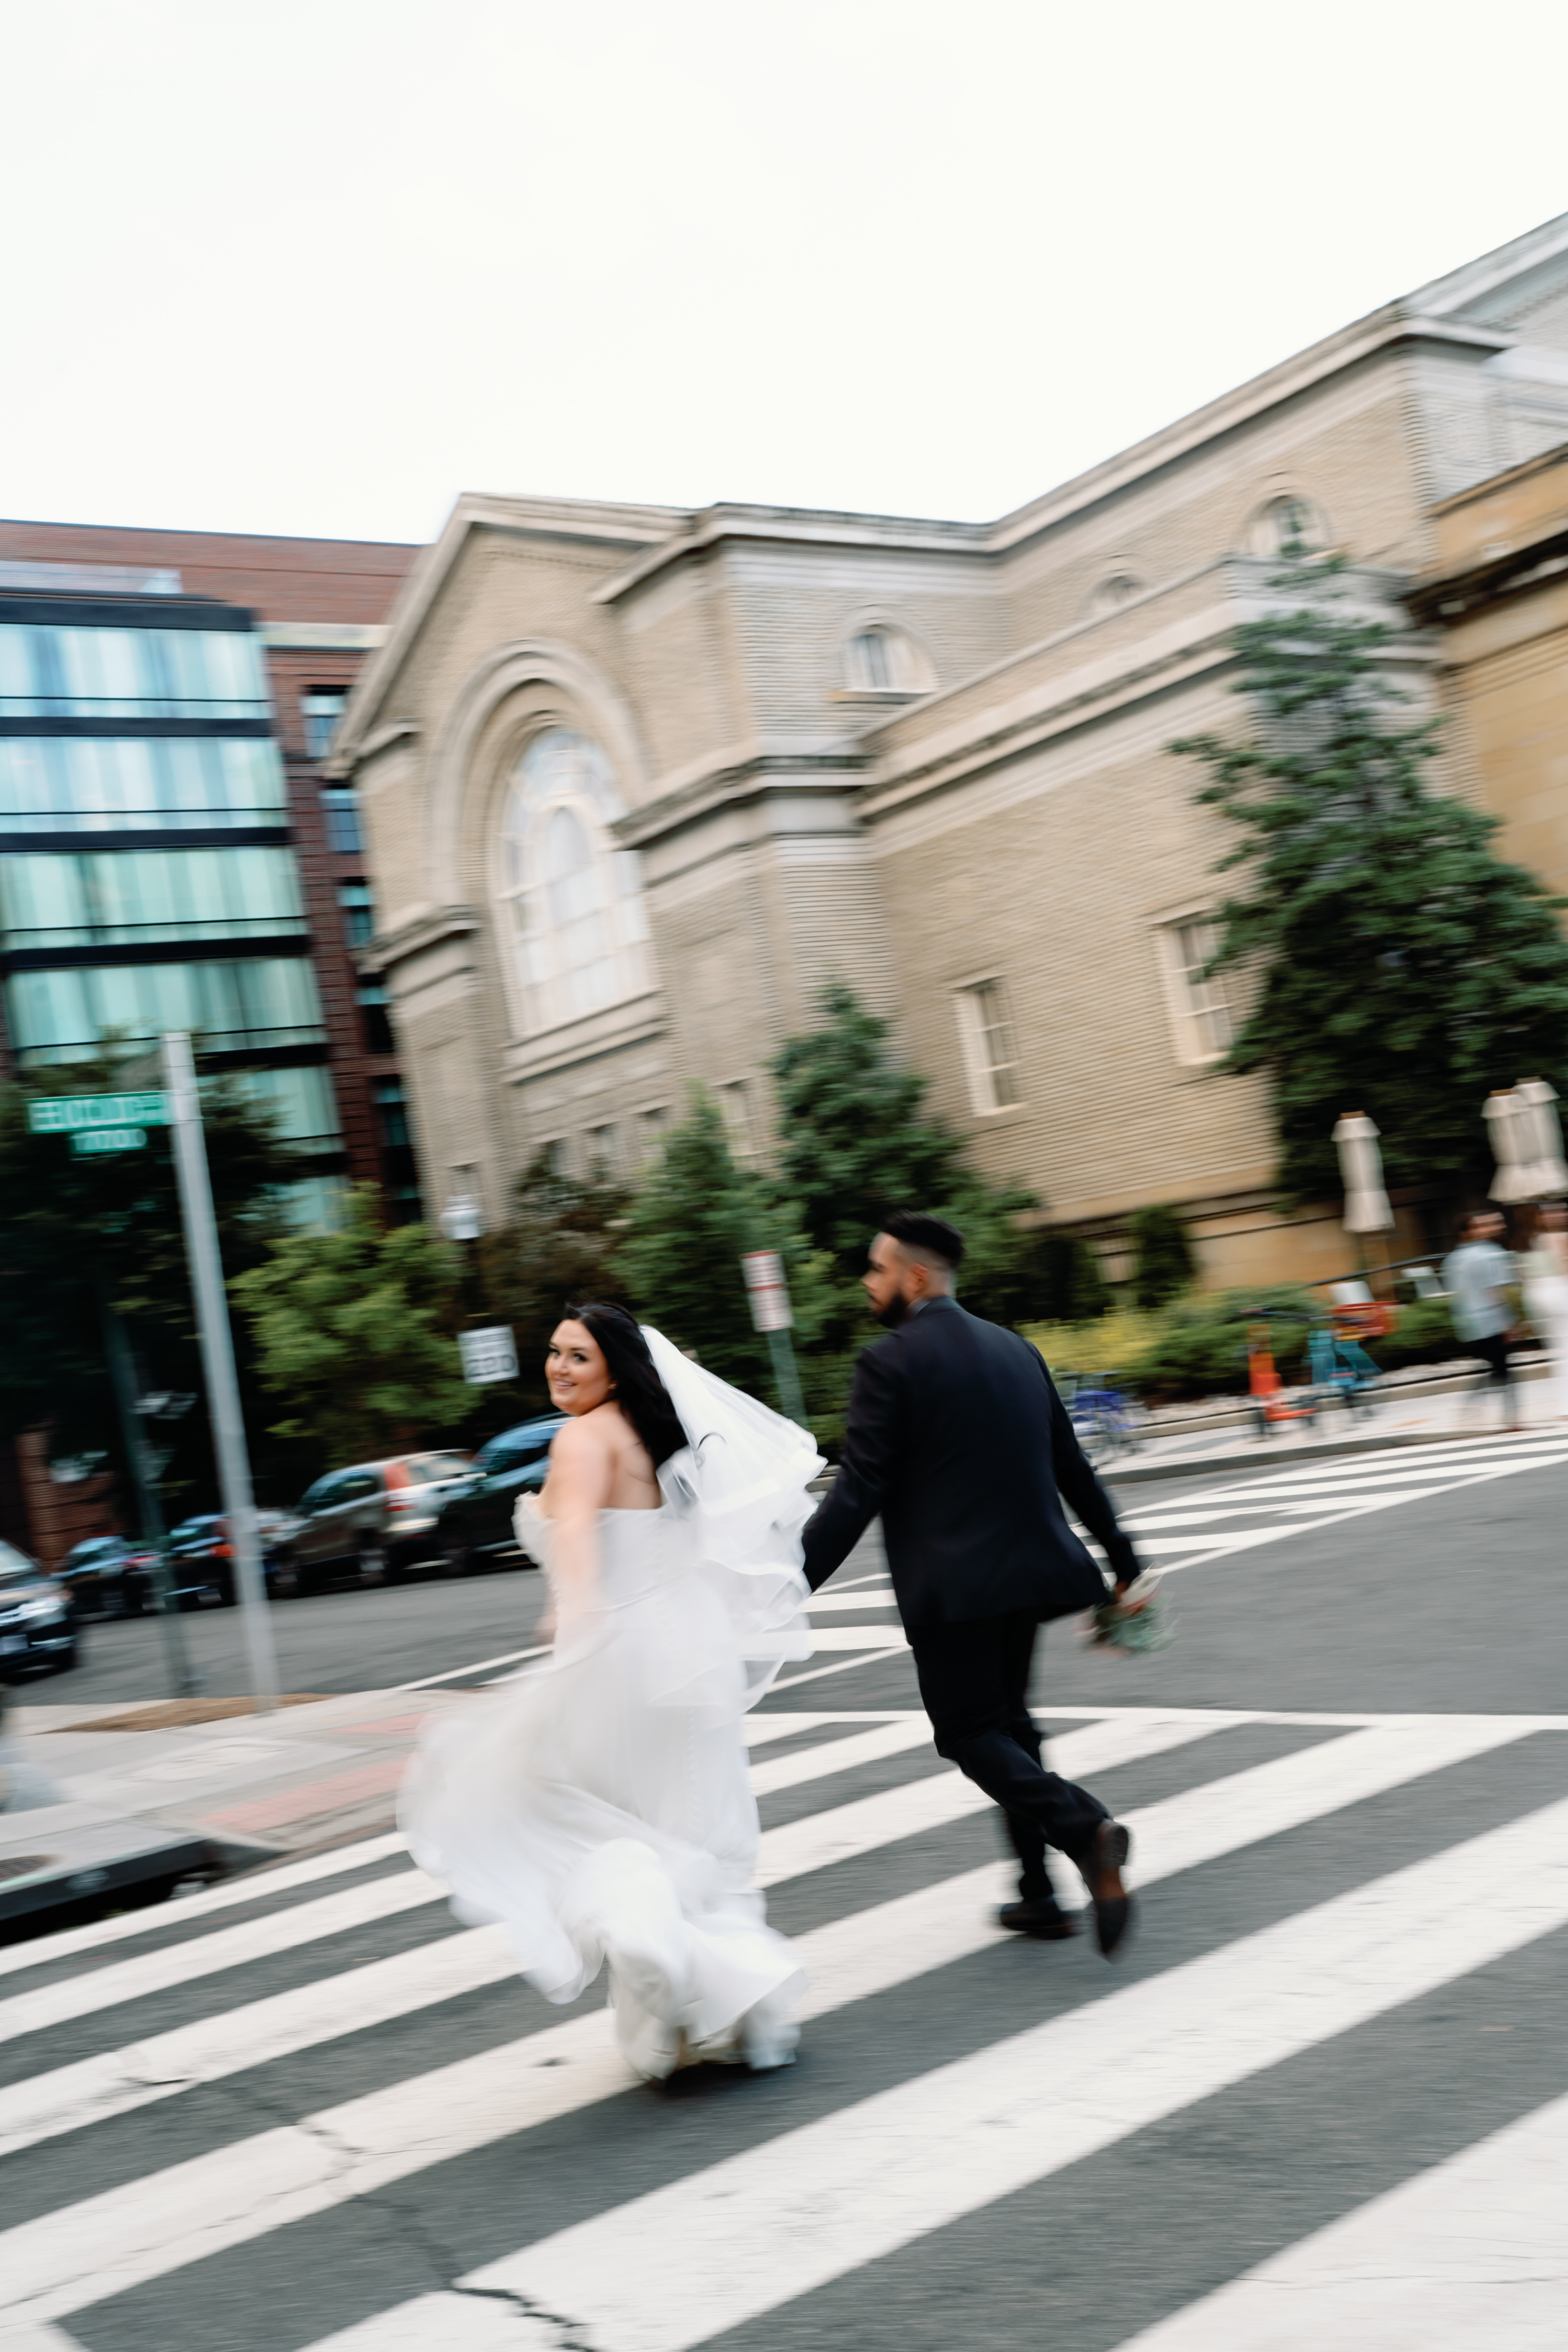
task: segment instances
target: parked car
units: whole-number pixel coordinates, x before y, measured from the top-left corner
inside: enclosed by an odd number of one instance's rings
[[[222,1514],[202,1514],[184,1521],[169,1533],[167,1555],[173,1587],[179,1607],[190,1609],[212,1602],[225,1606],[234,1606],[237,1593],[226,1519]],[[259,1508],[256,1515],[265,1581],[269,1596],[292,1583],[291,1546],[301,1524],[292,1514]]]
[[[89,1538],[72,1547],[54,1574],[70,1591],[78,1618],[140,1615],[155,1597],[158,1555],[143,1546],[134,1545],[119,1534]]]
[[[296,1530],[280,1549],[280,1561],[305,1589],[326,1582],[348,1567],[356,1570],[361,1583],[374,1584],[436,1554],[435,1532],[439,1507],[451,1487],[473,1476],[472,1458],[456,1452],[431,1452],[400,1456],[338,1470],[313,1483],[296,1509]]]
[[[466,1573],[478,1565],[494,1565],[500,1554],[513,1548],[512,1517],[520,1495],[541,1487],[547,1473],[550,1446],[565,1416],[554,1414],[514,1427],[488,1441],[475,1457],[469,1480],[450,1489],[441,1507],[436,1531],[437,1542],[450,1573]]]
[[[58,1579],[44,1572],[29,1558],[10,1545],[0,1540],[0,1680],[9,1680],[31,1668],[60,1673],[75,1665],[78,1656],[77,1615],[71,1593]]]

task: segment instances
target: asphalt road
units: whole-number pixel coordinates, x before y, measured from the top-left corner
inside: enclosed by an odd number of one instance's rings
[[[1172,1576],[1170,1590],[1180,1633],[1171,1649],[1145,1661],[1085,1651],[1072,1627],[1053,1627],[1041,1643],[1037,1696],[1068,1704],[1546,1711],[1568,1706],[1567,1468],[1553,1463],[1452,1489],[1442,1448],[1400,1454],[1391,1473],[1417,1495],[1447,1490]],[[528,1649],[544,1601],[542,1579],[533,1570],[511,1567],[487,1574],[322,1594],[275,1603],[271,1615],[283,1689],[321,1695],[401,1686],[437,1675],[468,1681],[467,1667]],[[17,1706],[66,1701],[132,1703],[170,1695],[160,1625],[142,1620],[86,1626],[80,1664],[71,1675],[28,1681],[13,1694]],[[1288,1461],[1209,1479],[1192,1476],[1121,1489],[1116,1507],[1132,1524],[1197,1508],[1196,1499],[1366,1475],[1364,1457],[1349,1457],[1310,1473]],[[179,1620],[208,1693],[226,1696],[248,1688],[238,1611],[208,1610]],[[830,1676],[820,1701],[847,1706],[915,1704],[907,1661]],[[874,1539],[843,1578],[879,1558]]]
[[[1114,1968],[1085,1937],[1047,1946],[999,1936],[987,1918],[1001,1885],[995,1822],[926,1746],[908,1659],[826,1648],[770,1696],[754,1727],[769,1919],[799,1943],[813,1980],[798,2063],[765,2076],[706,2066],[634,2090],[614,2070],[601,1987],[552,2009],[433,1902],[396,1903],[401,1856],[345,1854],[330,1878],[146,1928],[102,1951],[33,1956],[0,1985],[0,2281],[27,2304],[29,2352],[1009,2352],[1038,2338],[1096,2352],[1298,2352],[1338,2341],[1394,2352],[1533,2352],[1564,2335],[1561,2217],[1568,2174],[1568,1436],[1132,1489],[1123,1513],[1171,1575],[1176,1641],[1145,1660],[1089,1653],[1068,1625],[1042,1643],[1037,1692],[1055,1760],[1133,1822],[1140,1919]],[[296,1689],[413,1683],[527,1647],[540,1584],[519,1573],[282,1605],[279,1642]],[[75,1687],[120,1699],[158,1695],[155,1627],[104,1628]],[[828,1587],[822,1631],[892,1626],[873,1544]],[[195,1621],[215,1677],[238,1671],[232,1616]]]

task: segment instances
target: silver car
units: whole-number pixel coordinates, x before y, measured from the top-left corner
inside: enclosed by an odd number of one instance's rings
[[[363,1585],[378,1584],[421,1559],[437,1558],[439,1549],[433,1539],[441,1503],[451,1487],[474,1476],[471,1458],[455,1451],[403,1454],[332,1472],[314,1483],[300,1500],[281,1566],[291,1571],[298,1588],[309,1590],[351,1570]]]

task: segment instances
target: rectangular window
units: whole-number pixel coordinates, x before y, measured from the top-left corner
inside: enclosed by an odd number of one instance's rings
[[[0,624],[0,716],[110,719],[125,717],[266,718],[270,705],[257,639],[247,632]]]
[[[641,1112],[637,1123],[637,1148],[639,1163],[647,1161],[662,1149],[667,1132],[668,1112],[664,1107],[657,1107]]]
[[[721,1084],[717,1089],[718,1101],[724,1118],[731,1152],[738,1160],[748,1161],[756,1156],[757,1148],[747,1084],[742,1078]]]
[[[220,829],[284,825],[287,822],[285,778],[275,743],[259,740],[136,740],[0,737],[0,835],[75,831]]]
[[[589,1172],[592,1177],[601,1181],[614,1180],[620,1173],[620,1149],[618,1129],[615,1124],[604,1124],[589,1130],[587,1139]]]
[[[1198,1066],[1219,1060],[1234,1039],[1237,1025],[1223,975],[1205,976],[1205,969],[1220,945],[1217,926],[1205,916],[1193,915],[1162,926],[1157,935],[1177,1058],[1183,1065]]]
[[[300,706],[308,756],[313,760],[324,759],[329,750],[332,732],[348,699],[348,688],[310,688],[301,694]]]
[[[984,1115],[1018,1106],[1022,1099],[1021,1071],[1005,989],[999,979],[990,979],[958,990],[955,1005],[972,1106],[977,1115]]]
[[[346,937],[351,950],[364,944],[373,937],[374,930],[374,910],[371,886],[362,877],[339,884],[338,899],[342,912]]]
[[[328,849],[335,854],[357,856],[362,854],[362,838],[356,793],[351,789],[323,789],[321,797]]]
[[[387,992],[384,982],[377,979],[368,979],[361,982],[356,992],[357,1000],[361,1009],[366,1051],[372,1054],[389,1055],[396,1050],[390,1020]]]
[[[0,923],[9,948],[34,950],[301,934],[306,928],[292,852],[286,846],[13,854],[0,863]]]
[[[198,1051],[260,1049],[325,1043],[321,1007],[310,962],[301,958],[117,966],[18,973],[5,982],[7,1018],[13,1041],[22,1060],[29,1066],[89,1058],[105,1034],[113,1030],[137,1039],[182,1029],[195,1034]]]

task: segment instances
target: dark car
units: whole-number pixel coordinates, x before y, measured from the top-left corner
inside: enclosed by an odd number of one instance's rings
[[[282,1562],[301,1589],[321,1585],[347,1569],[355,1571],[361,1583],[373,1584],[438,1554],[436,1535],[437,1514],[448,1490],[472,1477],[475,1463],[468,1454],[445,1451],[400,1455],[333,1472],[313,1483],[296,1509],[294,1528]]]
[[[496,1564],[500,1555],[514,1549],[512,1517],[520,1495],[540,1488],[547,1474],[550,1446],[565,1416],[554,1414],[510,1429],[489,1440],[476,1454],[469,1482],[451,1490],[442,1507],[436,1529],[437,1542],[451,1573],[465,1573],[477,1566]]]
[[[220,1514],[204,1514],[193,1517],[173,1529],[168,1538],[167,1557],[172,1584],[179,1606],[189,1609],[211,1602],[232,1607],[237,1598],[233,1550],[228,1538],[226,1517]],[[269,1595],[292,1584],[292,1546],[301,1523],[291,1514],[259,1508],[256,1516],[265,1582]]]
[[[9,1680],[33,1668],[61,1673],[77,1664],[78,1647],[76,1612],[70,1593],[57,1579],[43,1572],[22,1552],[0,1540],[0,1681]]]
[[[124,1617],[141,1614],[155,1599],[158,1559],[154,1552],[117,1534],[89,1538],[73,1546],[54,1574],[70,1591],[78,1617]]]

